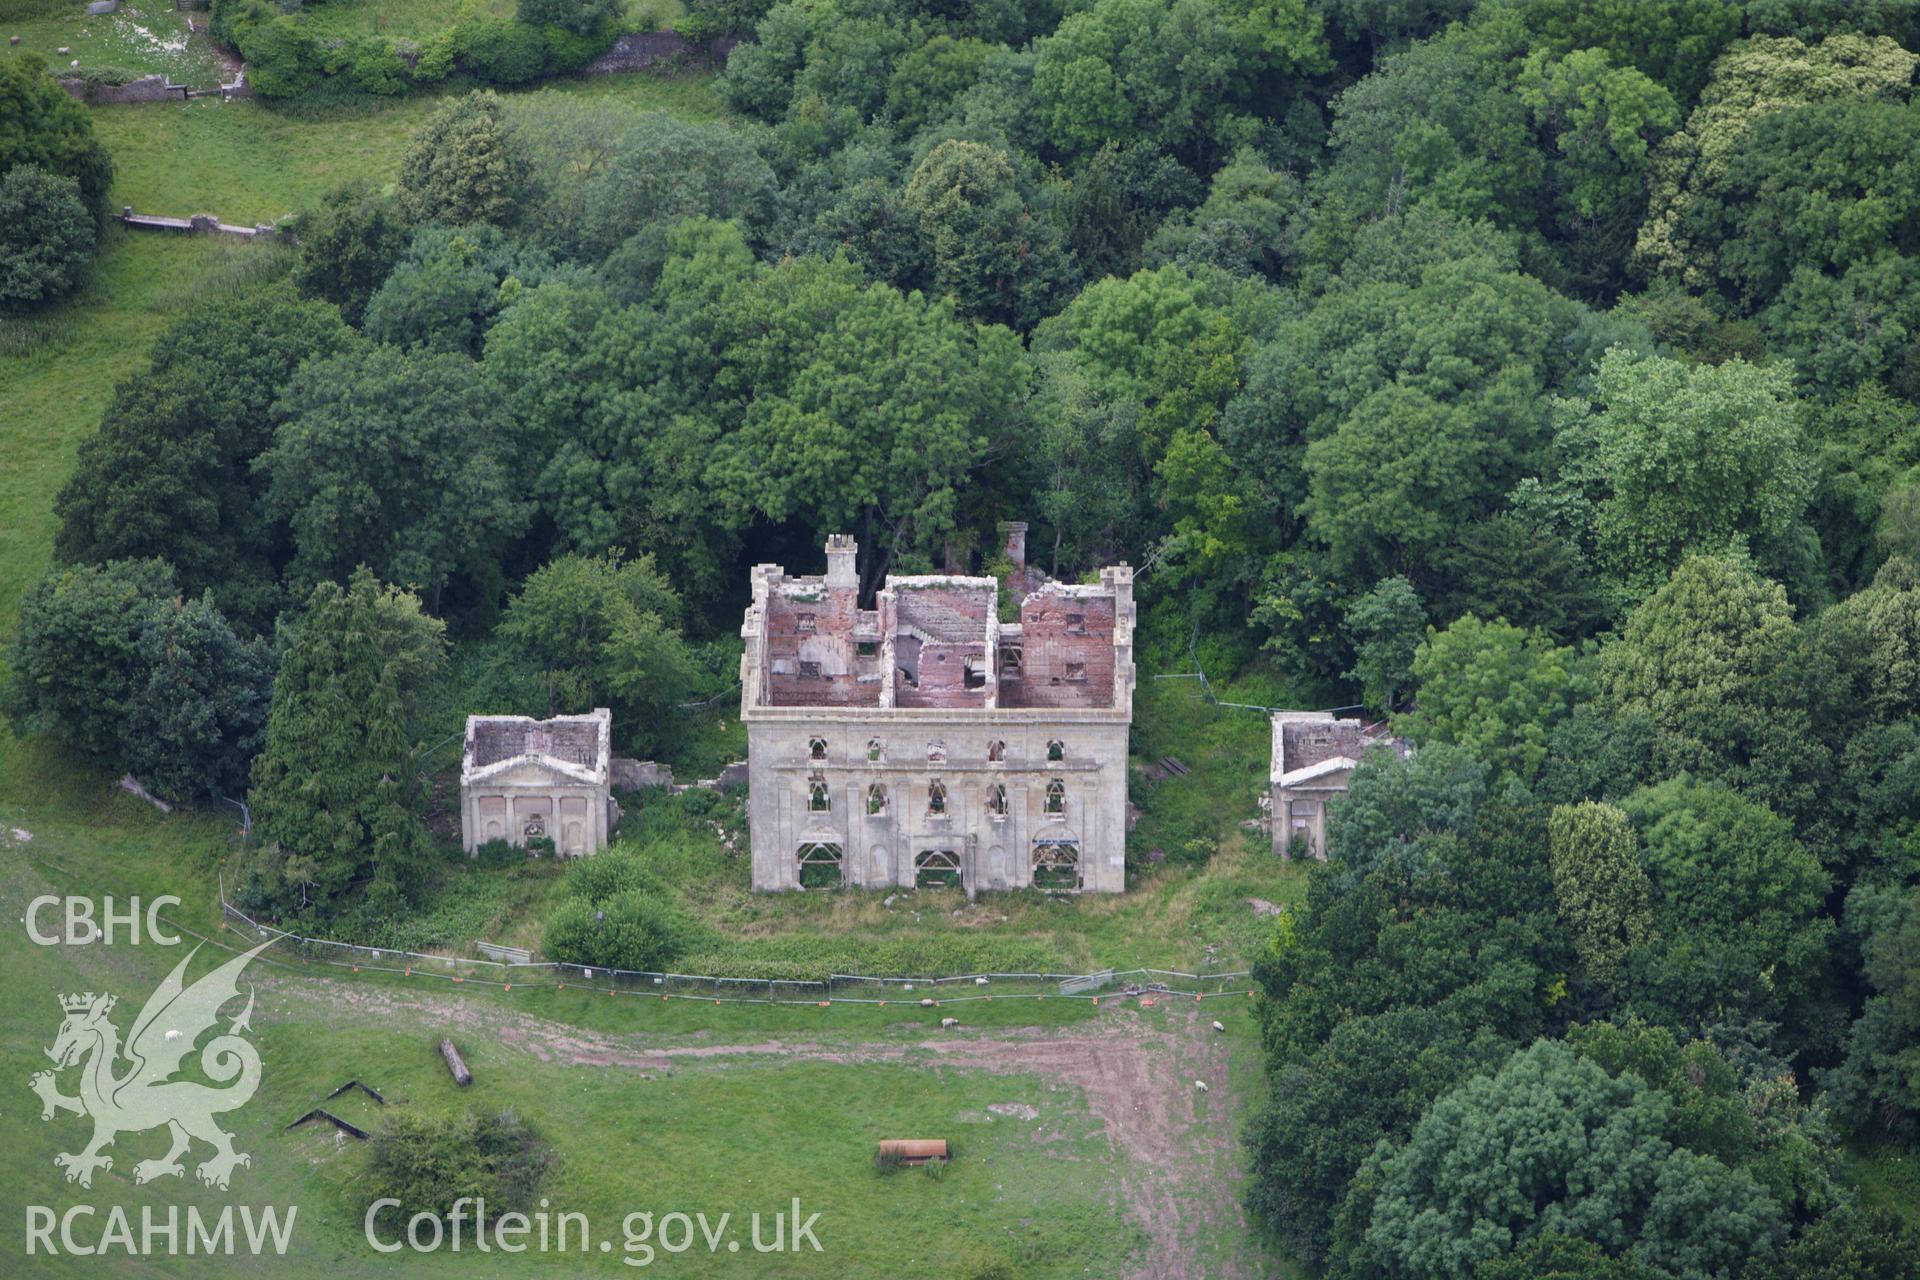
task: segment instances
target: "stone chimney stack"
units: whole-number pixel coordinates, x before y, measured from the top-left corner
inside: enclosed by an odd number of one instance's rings
[[[1004,553],[1016,571],[1026,568],[1026,535],[1029,525],[1023,521],[1004,521],[999,525],[1005,536]]]
[[[856,564],[857,544],[854,538],[847,534],[833,534],[828,537],[825,548],[827,562],[826,585],[831,588],[858,589],[858,580]]]

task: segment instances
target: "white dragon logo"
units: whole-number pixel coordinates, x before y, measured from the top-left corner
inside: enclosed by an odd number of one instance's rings
[[[238,975],[271,941],[238,956],[188,988],[181,980],[195,948],[154,991],[134,1021],[123,1051],[117,1029],[107,1017],[116,1003],[114,995],[88,993],[60,997],[65,1019],[48,1054],[57,1068],[32,1075],[29,1084],[43,1102],[42,1120],[50,1120],[62,1110],[94,1119],[93,1137],[82,1151],[54,1156],[69,1181],[89,1188],[96,1169],[112,1169],[112,1158],[101,1153],[120,1134],[168,1126],[173,1144],[164,1157],[140,1161],[134,1169],[137,1184],[185,1172],[179,1160],[196,1138],[215,1147],[215,1153],[195,1171],[202,1182],[225,1191],[234,1167],[250,1164],[250,1156],[233,1150],[233,1138],[214,1122],[215,1115],[241,1107],[255,1094],[262,1073],[258,1050],[239,1033],[249,1030],[254,998],[250,987],[246,1008],[202,1048],[198,1065],[207,1078],[227,1087],[216,1088],[190,1080],[171,1080],[202,1034],[216,1027],[221,1007],[239,995]],[[55,1072],[81,1066],[77,1098],[59,1093]],[[116,1071],[123,1057],[131,1065],[122,1073]]]

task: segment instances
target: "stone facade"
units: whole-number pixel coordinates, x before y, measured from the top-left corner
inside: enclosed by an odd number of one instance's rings
[[[1000,622],[997,580],[949,575],[887,577],[871,610],[861,609],[854,539],[836,534],[827,541],[825,576],[789,577],[779,565],[757,565],[743,627],[742,718],[747,726],[753,888],[766,891],[813,887],[956,884],[971,892],[1029,886],[1114,893],[1123,890],[1129,731],[1134,684],[1132,570],[1125,565],[1103,569],[1098,585],[1072,586],[1046,581],[1022,599],[1019,623]]]
[[[1350,775],[1369,744],[1365,726],[1360,720],[1336,719],[1331,712],[1281,711],[1272,715],[1271,800],[1272,851],[1283,858],[1290,857],[1297,841],[1304,855],[1324,862],[1328,855],[1325,833],[1326,808],[1332,798],[1346,791]]]
[[[481,844],[500,838],[520,847],[537,838],[550,840],[560,856],[582,856],[602,849],[617,818],[609,787],[611,713],[602,707],[588,714],[539,720],[518,716],[472,716],[468,718],[461,779],[462,846],[471,854]]]

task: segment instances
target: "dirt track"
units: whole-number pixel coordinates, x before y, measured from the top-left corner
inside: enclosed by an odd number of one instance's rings
[[[343,1004],[375,1017],[420,1015],[484,1033],[543,1062],[655,1072],[683,1064],[776,1056],[835,1063],[934,1061],[970,1070],[1049,1077],[1080,1090],[1122,1160],[1125,1205],[1151,1242],[1130,1273],[1145,1280],[1243,1280],[1258,1273],[1203,1247],[1206,1242],[1247,1230],[1234,1178],[1241,1109],[1230,1088],[1226,1043],[1197,1008],[1117,1009],[1072,1027],[963,1030],[908,1040],[773,1038],[730,1043],[668,1044],[655,1035],[599,1033],[462,995],[407,991],[277,975],[267,980],[280,1002],[311,1003],[338,1011]]]

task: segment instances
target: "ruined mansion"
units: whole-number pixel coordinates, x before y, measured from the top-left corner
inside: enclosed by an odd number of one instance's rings
[[[1128,737],[1134,687],[1132,570],[1123,565],[1102,570],[1098,585],[1062,585],[1024,567],[1024,525],[1008,525],[1014,588],[1022,593],[1017,622],[1001,621],[1000,584],[990,576],[888,576],[869,609],[861,608],[855,541],[844,534],[828,538],[824,576],[789,576],[780,565],[757,565],[743,625],[742,718],[748,729],[752,886],[763,891],[848,885],[959,886],[970,892],[1027,887],[1108,892],[1123,890],[1128,788]]]

